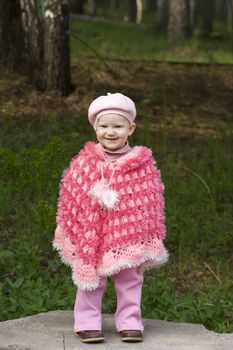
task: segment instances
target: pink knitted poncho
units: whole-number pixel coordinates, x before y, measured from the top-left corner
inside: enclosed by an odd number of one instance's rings
[[[100,145],[93,142],[88,142],[78,155],[72,159],[69,168],[65,170],[61,181],[57,217],[57,225],[53,245],[59,252],[63,262],[69,265],[72,269],[72,277],[75,285],[81,289],[92,290],[98,287],[100,276],[109,276],[118,272],[122,269],[138,266],[143,269],[154,266],[159,266],[167,261],[168,254],[163,244],[166,232],[164,210],[164,187],[160,177],[160,172],[156,167],[151,150],[142,146],[135,146],[132,151],[113,163],[107,162]]]

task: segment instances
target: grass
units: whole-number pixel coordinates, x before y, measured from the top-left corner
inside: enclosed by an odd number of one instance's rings
[[[233,64],[233,59],[230,35],[226,34],[219,36],[214,36],[207,39],[196,36],[186,39],[174,44],[169,43],[166,38],[157,34],[153,25],[144,25],[140,26],[136,25],[112,22],[95,21],[88,19],[80,19],[71,18],[71,53],[72,57],[83,56],[81,57],[93,56],[95,51],[106,60],[111,59],[148,60],[201,63],[216,63]]]
[[[166,243],[171,255],[170,262],[160,270],[147,272],[143,291],[142,306],[143,317],[164,319],[174,321],[201,323],[210,329],[219,332],[233,332],[233,315],[232,246],[233,242],[231,217],[232,211],[232,178],[233,166],[231,160],[232,139],[226,136],[220,139],[201,138],[184,140],[178,137],[171,136],[164,131],[154,132],[138,129],[132,141],[133,145],[143,143],[158,150],[156,156],[166,187],[166,207],[168,234]],[[69,122],[58,113],[48,113],[40,121],[32,116],[23,120],[8,116],[2,119],[0,158],[1,173],[0,222],[1,235],[0,252],[0,273],[2,277],[0,284],[0,310],[1,320],[9,319],[48,310],[73,308],[75,289],[72,283],[69,269],[61,263],[56,253],[52,251],[51,243],[54,232],[58,185],[62,171],[68,164],[71,157],[76,154],[86,140],[93,139],[93,134],[86,127],[86,122],[81,115],[77,116],[69,114]],[[114,292],[110,281],[104,299],[103,312],[113,313],[116,305]]]

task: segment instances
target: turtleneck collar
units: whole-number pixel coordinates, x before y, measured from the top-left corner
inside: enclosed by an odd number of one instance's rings
[[[123,156],[131,152],[132,150],[131,146],[130,148],[128,141],[123,147],[117,150],[113,151],[105,149],[100,143],[100,145],[103,152],[107,161],[111,162],[115,162],[116,161]]]

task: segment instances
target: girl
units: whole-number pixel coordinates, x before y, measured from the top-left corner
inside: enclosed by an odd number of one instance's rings
[[[91,103],[88,112],[88,118],[95,131],[98,143],[88,142],[76,157],[72,159],[69,168],[65,170],[61,181],[57,217],[57,225],[53,246],[59,251],[62,261],[71,267],[73,282],[78,287],[74,311],[74,331],[79,335],[81,342],[100,342],[104,340],[101,321],[101,307],[103,295],[108,275],[113,279],[117,298],[117,309],[115,315],[115,324],[123,342],[142,341],[143,327],[140,308],[143,279],[142,271],[150,267],[159,266],[167,261],[168,255],[163,243],[166,234],[163,195],[164,187],[150,149],[143,146],[129,147],[128,138],[135,130],[136,107],[133,101],[125,95],[119,93],[109,94],[105,96],[100,96]]]

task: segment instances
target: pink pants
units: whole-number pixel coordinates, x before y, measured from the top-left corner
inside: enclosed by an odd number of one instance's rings
[[[141,295],[143,280],[143,275],[139,272],[138,268],[123,269],[117,274],[111,276],[114,282],[115,290],[117,298],[117,309],[115,315],[115,323],[117,331],[128,330],[139,330],[143,331],[144,328],[141,319],[141,310],[140,306],[141,302]],[[107,277],[101,277],[98,289],[91,291],[77,289],[76,300],[74,310],[74,331],[77,332],[85,330],[102,330],[102,321],[101,312],[102,300],[107,280]]]

